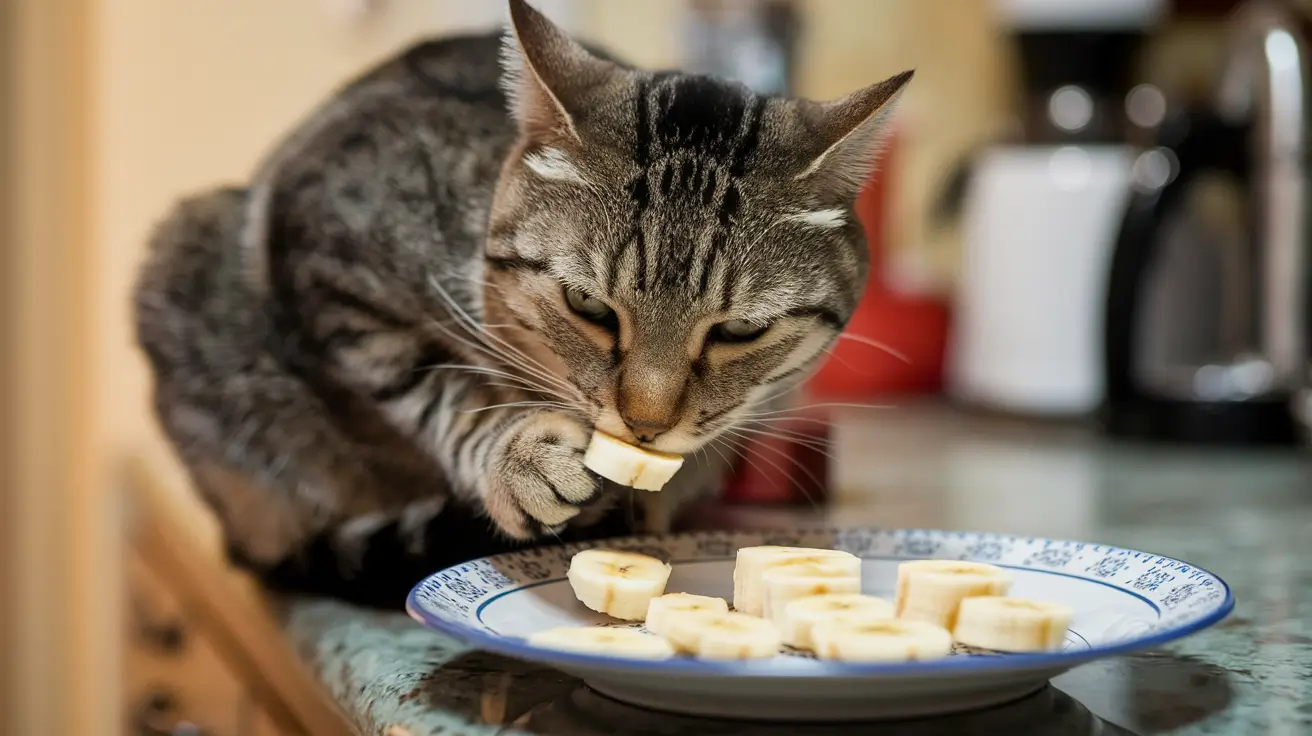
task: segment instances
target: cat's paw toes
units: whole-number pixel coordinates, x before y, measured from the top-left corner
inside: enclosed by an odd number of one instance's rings
[[[577,516],[583,507],[595,499],[602,488],[602,480],[583,466],[582,459],[589,437],[588,432],[574,420],[562,415],[543,412],[523,421],[497,454],[485,493],[484,503],[490,516],[507,535],[519,539],[532,539],[555,530]]]

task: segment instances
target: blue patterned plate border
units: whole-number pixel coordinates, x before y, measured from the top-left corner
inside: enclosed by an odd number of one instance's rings
[[[406,601],[409,614],[423,625],[474,647],[518,659],[553,665],[565,669],[675,675],[718,675],[735,677],[933,677],[1033,670],[1060,671],[1093,660],[1151,648],[1194,634],[1223,620],[1235,607],[1230,587],[1217,575],[1181,560],[1140,551],[1097,544],[975,532],[866,528],[785,531],[716,531],[617,539],[598,542],[542,547],[469,561],[431,575],[413,588]],[[500,635],[481,621],[484,609],[503,596],[530,588],[564,581],[569,559],[580,550],[598,546],[642,552],[678,564],[731,560],[738,547],[772,544],[843,549],[870,561],[930,558],[976,560],[1108,587],[1144,602],[1159,615],[1156,622],[1133,621],[1131,626],[1087,647],[1052,653],[951,657],[941,660],[901,664],[856,664],[807,660],[804,667],[779,667],[778,659],[737,662],[712,662],[686,658],[650,661],[562,652],[534,647],[521,638]]]

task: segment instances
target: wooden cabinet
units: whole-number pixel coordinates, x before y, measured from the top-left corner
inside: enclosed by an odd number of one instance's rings
[[[128,577],[129,609],[124,687],[127,733],[133,736],[162,736],[166,734],[198,733],[207,736],[244,736],[252,731],[242,723],[248,695],[214,647],[159,577],[139,555],[132,555]]]
[[[130,610],[127,618],[124,691],[127,736],[346,736],[354,731],[291,650],[282,636],[274,609],[251,579],[231,567],[216,549],[212,518],[187,489],[160,479],[169,476],[137,462],[128,474],[130,516],[127,582]]]
[[[307,731],[298,727],[280,726],[261,697],[249,690],[225,658],[219,644],[205,631],[204,618],[190,611],[143,555],[136,551],[129,556],[127,575],[129,609],[127,623],[123,686],[125,702],[122,711],[127,718],[122,731],[126,736],[299,736]]]

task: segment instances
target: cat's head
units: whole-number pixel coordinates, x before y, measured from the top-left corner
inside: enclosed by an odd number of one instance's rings
[[[867,269],[866,244],[852,205],[873,164],[883,123],[912,73],[907,72],[832,102],[762,97],[740,85],[707,77],[633,70],[594,56],[521,0],[511,0],[512,26],[507,35],[505,85],[521,134],[502,170],[488,232],[487,296],[490,321],[508,324],[507,338],[576,388],[596,428],[659,449],[683,454],[696,449],[748,414],[754,404],[786,389],[820,363],[861,297]]]

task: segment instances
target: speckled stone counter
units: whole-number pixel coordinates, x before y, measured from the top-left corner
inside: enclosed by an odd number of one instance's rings
[[[847,413],[836,418],[834,498],[823,510],[705,510],[699,523],[771,526],[808,522],[982,530],[1095,541],[1180,557],[1215,572],[1232,584],[1238,607],[1224,623],[1163,650],[1099,662],[1069,672],[1035,697],[990,711],[947,718],[873,726],[806,727],[707,721],[645,711],[600,698],[564,674],[463,648],[414,624],[403,615],[364,611],[330,601],[297,601],[287,607],[286,632],[308,664],[364,734],[387,736],[525,734],[629,736],[685,733],[741,736],[870,734],[1217,734],[1293,736],[1312,734],[1312,452],[1195,450],[1117,444],[1102,440],[1085,429],[966,416],[935,407]]]

